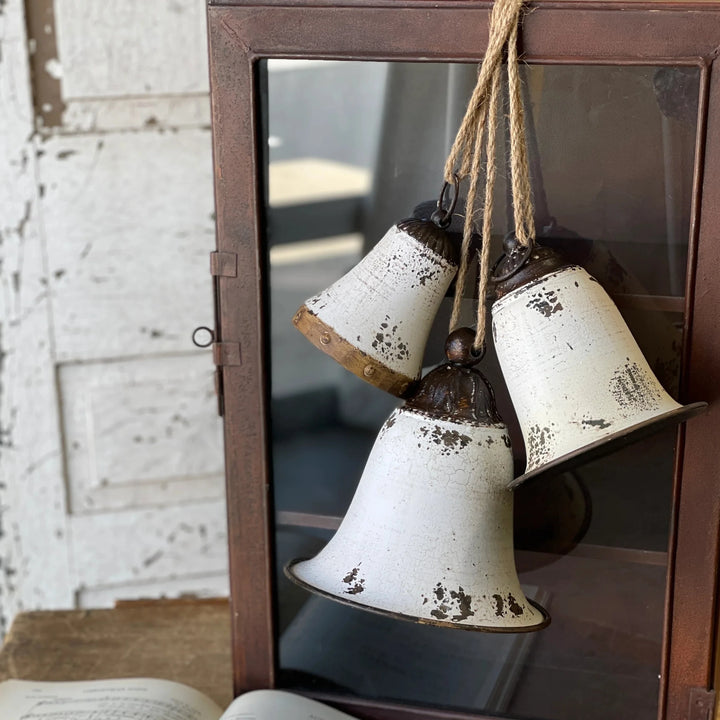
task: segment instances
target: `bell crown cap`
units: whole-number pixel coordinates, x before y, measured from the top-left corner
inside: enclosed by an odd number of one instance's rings
[[[408,218],[397,223],[398,229],[415,239],[444,260],[454,266],[459,266],[459,252],[457,244],[445,230],[429,220],[413,218]]]
[[[509,235],[504,242],[504,253],[494,266],[492,279],[495,286],[495,300],[499,299],[520,287],[530,284],[549,274],[561,269],[573,265],[562,254],[546,246],[540,245],[534,242],[529,248],[522,246],[514,235]]]
[[[482,359],[482,353],[476,355],[472,348],[475,333],[469,328],[462,328],[451,333],[446,342],[445,350],[448,362],[429,372],[419,383],[413,394],[406,400],[405,407],[431,416],[458,422],[471,423],[481,425],[502,424],[502,419],[497,410],[494,393],[490,384],[483,374],[473,366]]]

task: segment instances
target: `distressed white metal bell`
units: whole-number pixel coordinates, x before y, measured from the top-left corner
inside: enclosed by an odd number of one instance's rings
[[[498,417],[490,387],[479,371],[467,366],[478,361],[470,356],[473,332],[466,328],[463,342],[448,346],[448,358],[456,360],[427,374],[412,397],[386,421],[373,447],[351,505],[334,537],[314,559],[291,562],[285,571],[292,580],[311,591],[360,608],[423,623],[485,631],[523,631],[540,629],[549,623],[548,613],[525,597],[518,580],[513,553],[513,495],[509,488],[513,465],[507,428]]]
[[[324,291],[306,301],[296,313],[293,321],[297,328],[315,345],[359,377],[397,396],[404,396],[420,377],[424,350],[433,320],[458,267],[457,248],[444,230],[432,221],[408,219],[392,227],[367,256],[345,275]]]
[[[565,263],[558,253],[539,245],[524,250],[511,238],[506,241],[506,254],[495,269],[497,299],[492,308],[492,329],[497,355],[523,434],[527,457],[526,472],[511,483],[511,488],[542,473],[561,471],[701,412],[708,404],[699,402],[684,407],[670,397],[656,378],[615,305],[600,284],[581,267]]]

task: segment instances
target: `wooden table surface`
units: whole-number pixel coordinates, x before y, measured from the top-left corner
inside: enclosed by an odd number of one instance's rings
[[[20,613],[15,619],[0,652],[0,680],[15,678],[39,681],[61,681],[132,677],[155,677],[184,683],[206,694],[224,709],[232,699],[232,683],[229,603],[227,599],[212,600],[182,600],[126,602],[113,609],[65,611],[41,611]]]

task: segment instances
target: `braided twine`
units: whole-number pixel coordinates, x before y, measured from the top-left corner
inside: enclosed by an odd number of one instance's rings
[[[476,228],[476,209],[482,203],[482,247],[479,260],[478,299],[476,334],[473,346],[476,352],[480,352],[484,345],[486,325],[486,306],[485,299],[489,274],[489,257],[493,204],[493,194],[496,175],[496,135],[504,50],[507,46],[508,117],[510,141],[510,163],[514,221],[516,237],[523,246],[529,246],[534,240],[534,221],[518,55],[518,27],[524,0],[496,0],[491,13],[488,45],[468,107],[446,162],[444,172],[446,182],[461,181],[469,176],[460,264],[450,324],[451,331],[458,327],[462,299],[464,295],[470,261],[471,240]],[[484,169],[485,183],[482,192],[478,186]]]

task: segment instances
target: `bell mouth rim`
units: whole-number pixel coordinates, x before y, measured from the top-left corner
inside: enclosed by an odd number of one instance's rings
[[[549,475],[559,474],[597,458],[604,456],[673,425],[678,424],[702,413],[708,406],[708,402],[695,402],[674,409],[622,429],[554,459],[517,477],[507,487],[513,489],[528,481],[534,481]]]
[[[468,625],[441,620],[435,620],[374,607],[349,598],[339,596],[310,584],[298,577],[293,571],[293,567],[297,564],[308,560],[308,558],[297,558],[288,562],[283,568],[285,576],[297,585],[312,593],[348,606],[383,616],[424,625],[465,630],[466,631],[500,633],[522,633],[543,630],[551,624],[551,617],[547,610],[534,600],[526,597],[527,602],[541,614],[542,620],[538,623],[531,625],[511,627],[503,627],[483,625]]]
[[[404,398],[411,394],[420,379],[420,369],[416,377],[410,377],[401,371],[391,367],[380,359],[371,355],[358,347],[327,323],[313,310],[308,306],[306,301],[298,309],[293,317],[293,323],[296,328],[310,343],[330,357],[345,369],[371,385],[400,398]]]

